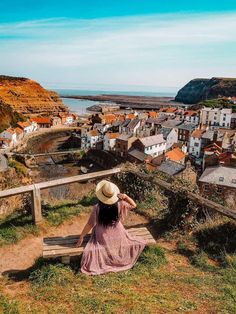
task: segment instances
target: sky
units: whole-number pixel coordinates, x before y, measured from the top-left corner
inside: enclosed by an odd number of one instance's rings
[[[66,88],[141,91],[176,91],[190,80],[199,77],[236,77],[236,0],[213,1],[209,0],[160,0],[59,0],[12,0],[10,6],[8,1],[0,1],[0,74],[28,77],[40,82],[44,86],[50,88]]]

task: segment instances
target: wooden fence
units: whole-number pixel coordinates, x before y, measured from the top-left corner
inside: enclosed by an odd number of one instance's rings
[[[33,219],[37,225],[42,219],[41,198],[41,190],[73,183],[80,182],[84,182],[89,180],[93,180],[113,175],[123,171],[119,168],[115,168],[113,169],[107,170],[76,176],[54,180],[20,187],[7,190],[0,191],[0,198],[3,198],[22,194],[27,193],[31,193],[32,199],[32,211]],[[171,184],[154,176],[141,173],[134,172],[134,174],[160,187],[173,193],[185,193],[186,197],[197,204],[206,208],[217,212],[222,215],[232,219],[236,221],[236,210],[235,212],[226,207],[205,198],[199,195],[189,191],[183,187],[179,187],[176,192]]]
[[[43,182],[35,184],[23,186],[6,190],[0,191],[0,198],[9,197],[26,193],[31,193],[32,201],[32,214],[34,222],[37,224],[42,220],[41,195],[41,190],[73,183],[80,182],[85,182],[85,181],[97,179],[113,175],[120,172],[120,168],[114,168],[114,169],[102,171],[81,175],[70,177]]]

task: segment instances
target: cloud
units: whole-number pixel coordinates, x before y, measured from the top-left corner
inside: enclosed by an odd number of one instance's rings
[[[73,82],[80,84],[90,84],[103,83],[143,85],[177,86],[195,76],[230,75],[235,72],[234,59],[236,48],[236,13],[222,14],[168,14],[99,19],[81,20],[63,18],[39,20],[17,23],[0,24],[0,65],[1,71],[31,76],[47,83],[54,82],[69,84]]]

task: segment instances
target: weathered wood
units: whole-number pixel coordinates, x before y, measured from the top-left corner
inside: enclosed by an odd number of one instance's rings
[[[63,264],[70,264],[70,256],[62,256],[61,260]]]
[[[86,245],[90,238],[90,236],[86,236],[81,247],[77,248],[76,249],[75,245],[79,238],[79,235],[74,236],[73,234],[72,236],[64,237],[60,237],[44,238],[43,241],[43,256],[44,258],[61,257],[76,256],[82,253]],[[127,230],[130,236],[139,236],[146,240],[148,244],[152,244],[156,243],[155,239],[153,237],[146,227],[137,228],[131,228]]]
[[[34,184],[11,189],[0,191],[0,198],[3,198],[22,194],[30,192],[32,196],[32,211],[33,219],[35,223],[39,223],[42,219],[41,200],[40,194],[40,190],[54,187],[73,183],[86,181],[100,178],[109,176],[120,172],[120,168],[115,168],[113,169],[95,172],[87,174],[81,175],[65,178]]]
[[[32,209],[32,213],[33,219],[35,223],[36,224],[40,223],[42,219],[41,199],[40,191],[41,190],[36,187],[34,187],[34,189],[32,193],[33,200],[32,201],[33,204]]]

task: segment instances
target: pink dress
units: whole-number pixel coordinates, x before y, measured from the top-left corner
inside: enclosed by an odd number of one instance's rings
[[[139,237],[131,237],[125,229],[122,222],[131,206],[126,201],[119,201],[118,206],[120,217],[119,221],[113,226],[105,227],[97,222],[99,206],[95,205],[88,221],[91,226],[93,226],[93,231],[91,237],[84,250],[81,262],[81,272],[90,275],[95,275],[104,274],[108,272],[117,272],[127,270],[133,267],[146,244],[145,240]]]

